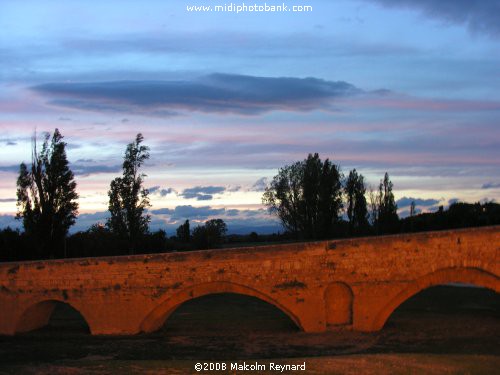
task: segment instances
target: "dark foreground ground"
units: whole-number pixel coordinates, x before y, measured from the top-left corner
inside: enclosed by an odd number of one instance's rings
[[[406,374],[500,374],[500,296],[485,289],[441,286],[426,290],[405,303],[393,314],[382,331],[368,334],[347,331],[310,334],[300,332],[286,316],[272,306],[252,298],[228,294],[203,297],[184,304],[169,319],[162,330],[153,334],[124,337],[95,337],[88,334],[86,325],[78,314],[60,305],[54,314],[48,327],[38,331],[11,337],[0,337],[0,374],[91,374],[124,373],[172,374],[195,373],[194,365],[199,362],[224,362],[228,367],[235,361],[264,364],[269,368],[269,363],[293,364],[306,363],[306,370],[294,373],[321,374],[376,374],[383,373]],[[231,373],[257,373],[251,370]]]

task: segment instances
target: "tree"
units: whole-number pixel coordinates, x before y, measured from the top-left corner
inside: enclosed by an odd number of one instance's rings
[[[416,213],[416,207],[415,202],[413,199],[410,206],[410,217],[414,217]]]
[[[372,186],[370,184],[368,193],[369,199],[369,222],[376,230],[378,219],[378,197]]]
[[[192,235],[192,239],[197,249],[209,249],[218,247],[224,243],[227,231],[227,227],[225,222],[221,219],[212,219],[205,222],[204,226],[199,226],[194,229]]]
[[[58,129],[56,127],[51,139],[50,134],[46,133],[41,152],[37,151],[36,134],[33,138],[31,169],[27,167],[25,163],[21,163],[17,185],[17,218],[22,219],[24,229],[27,235],[34,239],[39,255],[52,258],[58,255],[62,255],[62,250],[64,246],[64,240],[70,227],[74,224],[78,211],[76,184],[73,174],[69,167],[65,149],[66,145]]]
[[[176,233],[178,241],[182,243],[189,243],[190,241],[191,234],[190,233],[190,227],[189,220],[187,220],[177,228]]]
[[[281,168],[265,191],[263,196],[262,201],[268,208],[270,212],[278,216],[285,228],[296,236],[308,239],[324,238],[333,235],[335,228],[335,224],[339,222],[339,215],[342,208],[342,188],[341,183],[342,175],[338,166],[333,164],[327,159],[323,162],[317,154],[308,154],[308,158],[303,161]]]
[[[369,226],[368,219],[368,213],[366,197],[365,198],[366,189],[363,175],[357,173],[356,169],[350,170],[350,172],[345,185],[345,192],[347,199],[347,214],[349,222],[349,230],[351,235],[358,234],[365,234]]]
[[[143,137],[139,132],[136,137],[135,141],[127,145],[123,163],[123,175],[114,179],[111,183],[109,193],[108,191],[110,217],[106,224],[110,231],[118,236],[127,240],[129,244],[129,253],[134,253],[137,248],[141,237],[149,231],[150,216],[144,212],[150,205],[148,196],[149,192],[143,185],[145,174],[139,173],[139,169],[149,157],[149,147],[142,145]]]
[[[397,214],[397,207],[394,196],[392,191],[393,185],[387,172],[386,172],[382,181],[380,181],[378,195],[378,220],[377,227],[381,233],[393,233],[397,231],[399,218]]]

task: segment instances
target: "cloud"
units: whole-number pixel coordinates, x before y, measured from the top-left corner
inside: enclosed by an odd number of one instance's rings
[[[4,203],[17,202],[17,199],[15,198],[0,198],[0,203]]]
[[[260,192],[265,191],[266,188],[268,184],[269,180],[267,177],[262,177],[255,182],[250,189],[251,191],[255,191]]]
[[[265,77],[216,73],[202,77],[176,81],[172,80],[126,81],[71,83],[64,82],[43,84],[31,87],[34,91],[49,97],[52,105],[102,112],[125,112],[165,116],[176,116],[179,112],[194,111],[208,113],[232,113],[254,115],[276,110],[297,112],[319,109],[330,110],[334,99],[352,96],[363,91],[344,81],[329,81],[317,78]]]
[[[82,176],[88,176],[93,174],[108,173],[115,173],[121,171],[122,167],[121,165],[92,165],[78,164],[70,164],[70,168],[75,175]],[[19,165],[8,165],[6,166],[0,166],[0,172],[4,172],[19,173]],[[80,159],[76,162],[81,163],[93,162],[93,159]]]
[[[448,200],[448,205],[451,205],[459,202],[461,201],[457,198],[453,198]]]
[[[195,207],[188,205],[184,205],[180,206],[176,206],[174,209],[164,208],[150,211],[154,214],[161,215],[168,215],[174,221],[188,219],[195,220],[205,220],[213,216],[222,215],[226,212],[225,208],[213,208],[209,206]]]
[[[162,190],[161,186],[157,185],[158,186],[155,186],[148,188],[149,193],[152,194],[156,194],[162,196],[160,197],[164,197],[169,194],[177,192],[172,188],[163,188]]]
[[[148,188],[148,190],[150,194],[154,194],[160,190],[160,186],[158,185]]]
[[[163,197],[169,194],[174,193],[175,193],[175,190],[171,188],[165,188],[167,189],[162,189],[158,192],[161,194],[159,195]]]
[[[222,186],[195,186],[197,187],[190,188],[183,190],[180,196],[189,199],[196,199],[200,201],[208,200],[212,200],[214,194],[219,194],[225,192],[226,188]]]
[[[16,137],[0,137],[0,143],[2,143],[6,145],[7,146],[16,146],[21,142],[25,141],[24,137],[20,136]],[[2,125],[6,128],[4,129],[8,129],[10,126],[5,123],[2,123]],[[2,112],[1,110],[0,108],[0,112]],[[1,103],[1,99],[0,101]]]
[[[230,208],[215,208],[210,206],[194,207],[190,205],[185,205],[172,208],[174,209],[166,208],[148,211],[151,216],[151,222],[150,229],[153,231],[160,229],[166,230],[170,235],[174,235],[177,227],[186,219],[193,221],[204,222],[214,217],[221,218],[226,222],[230,234],[236,233],[245,234],[255,231],[261,234],[278,232],[283,230],[275,217],[269,215],[266,210],[262,209],[252,210],[242,210]],[[99,211],[101,212],[78,214],[75,225],[70,228],[70,233],[88,230],[93,224],[106,222],[109,216],[109,211]],[[0,215],[0,230],[9,226],[15,229],[22,229],[22,221],[16,220],[14,215]]]
[[[396,201],[396,203],[399,207],[403,207],[410,206],[412,202],[415,202],[416,207],[417,206],[421,206],[428,207],[433,206],[439,203],[440,201],[441,200],[433,199],[424,199],[407,197],[403,197]]]
[[[70,167],[74,174],[80,176],[88,176],[93,174],[110,173],[116,173],[122,170],[122,165],[91,165],[75,164],[71,164]]]
[[[177,206],[173,209],[167,208],[151,210],[152,220],[163,224],[157,229],[166,228],[175,230],[180,223],[187,219],[190,220],[203,222],[212,218],[220,218],[224,220],[228,226],[229,233],[249,233],[253,231],[260,233],[272,233],[282,231],[279,221],[268,213],[265,209],[249,210],[244,210],[229,208],[215,208],[210,206],[194,207],[190,205]]]
[[[367,0],[375,2],[387,7],[394,7],[415,9],[432,18],[442,20],[449,23],[464,25],[473,33],[480,33],[494,37],[500,35],[500,24],[499,20],[500,8],[500,1],[496,0],[482,0],[480,1],[468,0],[375,0]]]
[[[100,223],[105,224],[109,216],[109,211],[102,211],[104,212],[86,213],[77,215],[77,220],[75,226],[71,228],[71,232],[81,231],[82,230],[86,230],[94,224]]]
[[[481,187],[481,189],[499,189],[500,187],[500,183],[497,183],[490,182],[483,184]]]
[[[0,166],[0,172],[15,172],[15,173],[19,172],[19,168],[20,168],[19,164],[15,165]]]

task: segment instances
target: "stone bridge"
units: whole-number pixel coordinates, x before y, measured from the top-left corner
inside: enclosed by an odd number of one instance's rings
[[[93,334],[112,334],[125,335],[158,330],[177,307],[188,300],[208,294],[223,293],[236,293],[256,297],[275,306],[287,315],[305,332],[319,332],[340,327],[362,331],[375,331],[381,329],[392,312],[403,302],[423,289],[436,285],[454,282],[472,284],[500,292],[500,226],[470,229],[319,242],[284,244],[258,247],[178,253],[39,261],[0,264],[0,334],[9,335],[32,330],[46,325],[57,302],[67,303],[80,312]]]

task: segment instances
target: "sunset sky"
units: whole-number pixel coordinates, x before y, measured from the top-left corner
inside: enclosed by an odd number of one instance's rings
[[[81,215],[73,230],[85,230],[94,222],[106,220],[108,183],[120,173],[125,146],[141,131],[152,155],[145,167],[146,185],[151,190],[152,229],[164,228],[170,236],[183,219],[199,222],[216,217],[225,219],[231,232],[271,232],[280,228],[261,206],[263,186],[284,166],[315,152],[340,164],[344,173],[355,167],[375,187],[386,171],[391,175],[401,215],[405,215],[413,198],[421,211],[432,211],[455,200],[471,202],[500,199],[500,1],[438,0],[292,0],[284,4],[313,6],[312,12],[242,12],[188,12],[186,5],[223,5],[231,3],[217,0],[125,1],[29,1],[1,0],[0,13],[0,227],[20,225],[13,218],[16,211],[16,179],[20,162],[31,162],[31,138],[36,128],[38,134],[59,128],[66,140],[68,157],[77,180]],[[265,4],[255,0],[246,4]],[[268,5],[283,4],[269,0]]]

